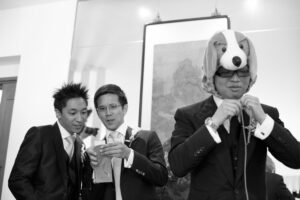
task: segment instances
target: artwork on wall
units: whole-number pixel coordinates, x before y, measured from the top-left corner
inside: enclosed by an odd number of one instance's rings
[[[215,16],[213,17],[208,17],[178,20],[155,23],[145,25],[144,30],[143,58],[142,67],[142,76],[139,119],[139,125],[144,128],[149,129],[153,129],[157,131],[163,144],[169,137],[173,128],[172,119],[177,108],[186,105],[196,102],[208,96],[203,90],[201,84],[201,69],[204,51],[208,39],[217,31],[224,30],[229,28],[229,18],[226,16]]]
[[[170,138],[175,124],[174,115],[177,108],[197,102],[209,96],[202,88],[201,81],[201,70],[204,52],[207,41],[216,31],[224,30],[229,28],[230,22],[228,16],[215,16],[213,17],[208,17],[178,20],[147,24],[144,28],[143,59],[142,66],[142,75],[139,120],[139,124],[142,128],[154,130],[156,131],[164,147],[165,157],[168,166],[167,158],[170,147]],[[186,198],[189,177],[175,178],[169,170],[169,180],[166,191],[164,189],[163,199],[172,199],[177,200]]]

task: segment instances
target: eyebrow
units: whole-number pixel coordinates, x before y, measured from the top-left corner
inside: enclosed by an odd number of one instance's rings
[[[72,108],[68,111],[78,111],[87,110],[87,108],[84,108],[80,110],[81,109]]]

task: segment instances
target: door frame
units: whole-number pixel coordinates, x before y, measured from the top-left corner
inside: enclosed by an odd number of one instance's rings
[[[3,89],[0,104],[0,138],[1,136],[0,145],[0,198],[2,194],[2,192],[5,165],[6,163],[7,152],[8,142],[10,131],[11,122],[12,116],[15,93],[17,81],[17,77],[8,77],[4,78],[0,78],[0,88]]]

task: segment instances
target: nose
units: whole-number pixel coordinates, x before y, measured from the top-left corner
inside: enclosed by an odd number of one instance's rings
[[[111,113],[112,113],[110,108],[108,107],[106,107],[106,110],[105,114],[107,115],[111,115]]]
[[[238,56],[234,56],[232,59],[233,64],[237,67],[239,67],[241,63],[242,62],[240,57]]]
[[[78,122],[82,122],[86,121],[86,119],[85,115],[84,115],[80,113],[79,112],[76,119]]]
[[[236,81],[234,82],[240,81],[240,77],[238,76],[236,72],[235,72],[231,78],[231,81]]]

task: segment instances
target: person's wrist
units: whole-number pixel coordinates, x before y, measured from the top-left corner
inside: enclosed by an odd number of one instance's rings
[[[212,117],[208,117],[207,119],[206,117],[205,124],[205,125],[210,127],[215,131],[217,131],[218,127],[218,126],[215,122]]]
[[[127,148],[125,156],[125,159],[128,160],[131,152],[131,149],[129,148]]]
[[[259,124],[261,124],[265,121],[266,117],[266,116],[265,112],[262,116],[261,114],[261,117],[257,118],[259,119],[257,120]]]

